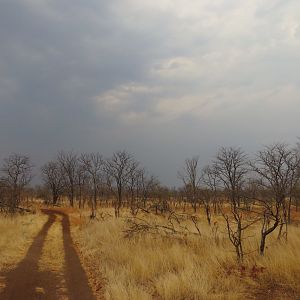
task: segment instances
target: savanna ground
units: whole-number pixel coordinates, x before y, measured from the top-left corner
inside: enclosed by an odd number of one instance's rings
[[[205,216],[201,212],[198,226],[200,234],[190,220],[174,221],[175,229],[182,233],[172,233],[161,230],[136,233],[130,236],[126,236],[130,214],[124,209],[120,218],[116,219],[111,208],[98,208],[98,220],[90,220],[88,211],[72,209],[51,209],[12,218],[8,217],[0,217],[0,299],[127,299],[133,300],[144,299],[300,299],[300,230],[298,226],[299,214],[293,214],[293,225],[289,226],[288,242],[277,240],[277,231],[268,238],[266,252],[264,258],[258,254],[259,224],[253,226],[245,238],[245,259],[242,265],[237,264],[234,250],[228,239],[224,223],[221,216],[214,216],[211,227],[207,225]],[[157,216],[153,214],[139,213],[140,224],[156,224],[162,227],[169,224],[168,216]],[[15,298],[11,296],[12,290],[16,290]]]
[[[41,212],[33,215],[1,218],[0,221],[1,236],[0,241],[0,253],[1,257],[0,268],[0,300],[17,299],[27,300],[42,299],[84,299],[91,300],[96,299],[94,294],[89,284],[87,275],[81,264],[80,259],[73,243],[70,230],[71,225],[69,216],[65,210],[45,209],[41,209]]]

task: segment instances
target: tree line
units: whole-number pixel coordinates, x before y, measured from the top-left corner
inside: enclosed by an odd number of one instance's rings
[[[80,208],[84,208],[86,204],[91,207],[91,218],[96,218],[96,206],[105,200],[109,201],[113,199],[112,203],[114,207],[116,217],[120,216],[120,210],[126,200],[134,214],[141,201],[145,206],[149,197],[164,189],[153,175],[149,175],[145,168],[129,153],[125,151],[117,151],[109,158],[105,158],[99,153],[88,153],[78,154],[74,152],[66,152],[62,151],[58,153],[56,158],[44,164],[40,169],[40,175],[43,185],[35,188],[32,192],[38,198],[42,198],[47,204],[60,205],[62,201],[67,200],[72,208],[76,205]],[[33,177],[33,165],[29,157],[25,155],[13,154],[5,158],[1,169],[2,176],[0,182],[0,208],[4,211],[13,213],[21,209],[20,204],[22,200],[28,191],[28,187]]]
[[[292,220],[291,215],[292,207],[298,210],[300,195],[300,156],[299,145],[293,146],[282,143],[276,143],[264,147],[256,153],[255,157],[250,159],[241,148],[227,147],[220,148],[212,162],[203,168],[199,167],[199,156],[186,159],[183,167],[177,174],[182,183],[181,187],[172,189],[162,186],[155,176],[149,175],[146,169],[129,153],[125,151],[116,151],[110,158],[105,158],[99,153],[88,153],[78,154],[74,152],[59,152],[56,158],[44,164],[40,169],[40,174],[43,184],[35,188],[29,188],[33,175],[33,164],[28,156],[17,154],[13,154],[3,160],[1,169],[0,190],[0,208],[3,213],[14,213],[25,208],[22,204],[29,195],[33,198],[42,198],[47,204],[59,205],[66,200],[70,206],[77,206],[81,208],[88,206],[91,210],[90,218],[96,218],[97,206],[105,204],[113,206],[115,217],[119,217],[122,207],[127,207],[133,216],[137,215],[139,211],[154,211],[157,215],[178,207],[184,210],[192,209],[192,213],[196,215],[201,208],[204,212],[208,223],[211,226],[213,215],[221,215],[225,220],[228,237],[234,248],[239,261],[244,260],[244,242],[245,231],[254,224],[260,224],[260,240],[259,251],[263,255],[265,251],[267,237],[278,228],[278,239],[288,239],[288,226]]]
[[[212,162],[201,171],[198,168],[198,157],[187,159],[183,170],[179,175],[184,184],[184,193],[190,200],[195,212],[198,204],[202,203],[206,213],[208,223],[211,224],[211,209],[217,210],[223,217],[226,223],[228,237],[235,249],[238,261],[242,261],[244,256],[243,242],[245,230],[256,223],[260,224],[260,240],[259,251],[262,256],[265,251],[267,237],[279,227],[278,238],[287,240],[288,234],[288,226],[291,222],[291,208],[293,203],[297,210],[300,197],[299,183],[300,175],[300,156],[299,145],[294,147],[281,143],[277,143],[265,147],[256,153],[255,157],[251,159],[239,148],[221,148]]]

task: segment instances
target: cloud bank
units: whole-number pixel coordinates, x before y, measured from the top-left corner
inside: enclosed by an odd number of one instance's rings
[[[117,0],[106,1],[26,0],[2,0],[0,6],[0,158],[11,152],[20,152],[30,154],[37,165],[50,158],[60,149],[84,151],[98,151],[106,155],[119,149],[125,149],[136,154],[141,161],[166,184],[173,185],[178,184],[176,174],[186,157],[198,154],[204,166],[220,146],[234,145],[243,147],[246,151],[253,152],[263,144],[279,140],[294,143],[299,133],[300,81],[300,2],[295,0],[255,0],[246,2],[234,0],[202,1],[163,0],[159,1]]]

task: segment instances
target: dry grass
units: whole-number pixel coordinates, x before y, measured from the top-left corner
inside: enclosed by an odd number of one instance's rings
[[[5,217],[1,214],[0,219],[0,287],[0,292],[5,286],[5,276],[1,274],[3,274],[9,270],[14,269],[19,262],[24,258],[34,238],[47,220],[47,217],[40,214],[30,215],[22,215],[24,216],[19,215],[14,217]]]
[[[15,267],[24,257],[34,238],[47,220],[47,216],[38,213],[36,214],[32,214],[20,215],[13,217],[8,217],[0,216],[0,258],[0,272]]]
[[[289,240],[288,244],[277,242],[274,237],[268,240],[268,249],[265,257],[260,257],[257,253],[258,238],[257,229],[252,230],[253,237],[247,240],[246,251],[253,251],[246,256],[246,260],[242,266],[237,265],[232,246],[228,241],[225,233],[224,224],[218,218],[219,229],[217,240],[213,234],[210,227],[204,223],[200,224],[202,237],[190,235],[182,237],[142,234],[129,239],[124,237],[123,231],[126,226],[123,218],[117,219],[109,218],[103,221],[88,222],[73,229],[73,235],[77,243],[86,265],[95,278],[105,278],[105,298],[115,300],[166,299],[296,299],[300,293],[300,259],[298,255],[300,247],[300,229],[290,226]],[[167,222],[162,218],[152,216],[156,222]],[[184,224],[189,226],[192,231],[192,224]]]
[[[201,237],[193,234],[180,235],[144,234],[135,235],[131,238],[124,238],[124,230],[127,226],[124,218],[107,217],[103,220],[90,221],[87,216],[88,212],[71,211],[65,211],[71,215],[71,228],[73,237],[77,245],[90,281],[93,285],[95,293],[101,297],[100,287],[104,289],[105,298],[115,300],[172,299],[300,299],[300,228],[293,226],[289,226],[289,239],[287,244],[276,240],[277,232],[267,239],[266,257],[260,257],[257,253],[259,238],[259,229],[254,227],[246,234],[252,237],[247,238],[245,242],[245,250],[250,253],[246,255],[245,262],[240,267],[236,262],[232,246],[228,240],[222,218],[214,218],[219,228],[216,235],[212,234],[212,229],[206,224],[204,215],[199,217],[204,220],[200,223]],[[23,259],[34,238],[47,220],[47,215],[36,214],[20,216],[13,218],[0,217],[0,267],[1,271],[13,268]],[[63,273],[64,252],[62,238],[62,230],[60,222],[55,222],[48,232],[39,264],[39,271],[56,273],[61,296],[65,295]],[[167,224],[166,218],[152,215],[139,215],[149,221],[161,224]],[[196,232],[193,224],[189,221],[184,221],[180,224],[186,226],[191,231]],[[110,209],[101,209],[102,212],[113,214]]]
[[[288,243],[275,241],[274,234],[269,241],[270,242],[264,258],[257,255],[250,257],[251,260],[266,268],[262,274],[259,279],[260,284],[256,284],[257,290],[257,295],[268,293],[270,299],[300,299],[300,258],[299,254],[300,244],[300,228],[292,226],[289,227],[289,238]]]

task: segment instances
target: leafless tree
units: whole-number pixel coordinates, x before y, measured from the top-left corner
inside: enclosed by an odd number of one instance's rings
[[[148,208],[147,205],[149,199],[150,201],[151,196],[157,195],[157,191],[159,186],[159,182],[153,175],[149,176],[144,168],[136,169],[135,176],[135,180],[130,179],[130,186],[129,191],[131,195],[131,213],[136,216],[139,210],[148,211],[153,208],[153,202],[149,203]],[[134,190],[132,185],[134,182]]]
[[[122,205],[123,199],[123,195],[129,180],[132,171],[132,167],[135,162],[131,154],[130,154],[125,151],[119,151],[114,153],[112,157],[105,162],[105,170],[107,177],[107,183],[109,187],[110,185],[111,190],[115,195],[114,207],[115,209],[115,216],[118,217],[120,216],[120,209]]]
[[[300,161],[298,153],[287,145],[282,143],[276,143],[276,144],[269,146],[258,152],[255,161],[250,165],[258,178],[257,182],[265,196],[257,199],[263,209],[262,216],[263,214],[261,231],[260,254],[263,255],[265,250],[266,237],[273,232],[280,225],[280,233],[282,230],[282,226],[286,224],[286,238],[287,236],[287,210],[286,199],[291,196],[299,179],[299,169]]]
[[[1,178],[0,181],[0,212],[6,212],[10,209],[11,199],[11,194],[9,185],[7,184],[3,178]]]
[[[151,175],[152,176],[147,175],[147,173],[143,168],[139,174],[139,179],[140,191],[144,209],[146,206],[146,204],[151,195],[154,195],[160,185],[160,184],[158,180],[155,176]]]
[[[15,212],[20,203],[21,199],[21,194],[23,190],[30,182],[32,178],[32,169],[33,167],[28,156],[24,155],[17,154],[13,154],[3,160],[4,162],[1,170],[3,174],[2,181],[9,187],[10,191],[10,198],[9,209],[11,213]]]
[[[190,159],[186,159],[185,161],[185,165],[182,171],[178,173],[178,177],[183,181],[187,195],[190,195],[190,200],[191,202],[195,213],[196,211],[197,205],[199,198],[199,191],[200,175],[199,166],[198,168],[199,157],[197,156]]]
[[[41,170],[42,174],[42,178],[46,186],[50,189],[52,196],[52,204],[55,205],[57,204],[64,191],[64,180],[59,163],[55,161],[51,161],[42,166]]]
[[[234,147],[226,148],[222,147],[219,152],[214,163],[214,169],[219,180],[222,183],[227,195],[234,207],[239,207],[241,203],[241,194],[242,187],[245,181],[245,176],[248,172],[247,163],[247,158],[243,151],[239,148],[232,148]]]
[[[101,154],[97,153],[92,153],[88,154],[82,154],[80,158],[81,163],[82,163],[84,168],[89,175],[92,186],[92,191],[93,195],[92,206],[91,204],[92,209],[91,218],[95,218],[96,216],[97,197],[98,197],[99,190],[101,187],[104,164],[104,160]]]
[[[85,166],[84,165],[81,161],[79,157],[78,160],[78,164],[76,170],[76,174],[75,178],[76,182],[76,199],[78,203],[79,208],[83,208],[85,203],[87,191],[89,186],[89,174],[86,170]]]
[[[139,189],[140,188],[138,180],[141,170],[140,168],[139,170],[139,163],[135,161],[133,161],[130,168],[128,176],[127,186],[128,190],[129,204],[132,214],[136,214],[138,209],[138,205]]]
[[[203,169],[201,179],[203,186],[201,190],[202,198],[202,202],[204,206],[207,218],[208,224],[211,225],[211,205],[213,205],[214,209],[214,213],[216,213],[217,209],[217,176],[215,171],[212,166],[207,166]]]
[[[78,164],[78,158],[77,154],[76,154],[71,151],[72,152],[66,152],[62,151],[58,153],[58,161],[60,165],[62,173],[64,174],[65,182],[66,187],[69,200],[72,207],[74,206],[75,193],[76,189],[76,179]]]
[[[243,232],[251,223],[244,224],[243,212],[240,208],[240,203],[242,192],[242,188],[245,180],[245,176],[248,172],[247,165],[247,158],[243,151],[239,148],[226,148],[222,147],[219,151],[213,165],[214,171],[230,203],[230,213],[227,213],[226,210],[221,210],[223,216],[227,225],[228,236],[232,244],[234,245],[239,263],[243,260],[244,253],[243,246]]]
[[[159,185],[155,188],[153,195],[154,200],[152,206],[151,204],[151,209],[153,209],[155,210],[155,214],[159,214],[157,213],[164,214],[170,212],[170,206],[169,202],[170,196],[170,190],[168,187]]]

